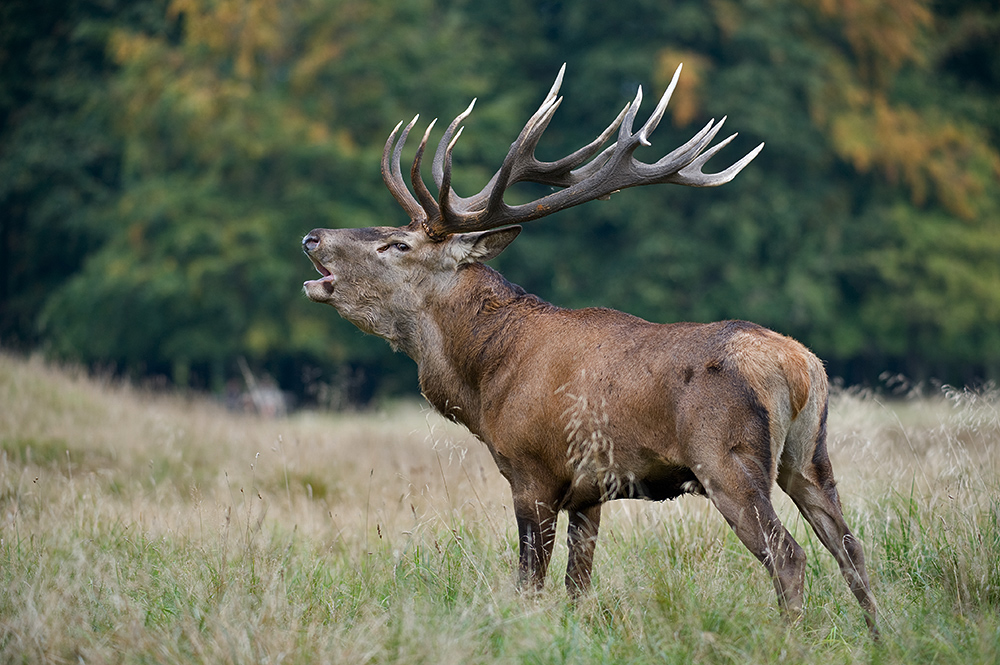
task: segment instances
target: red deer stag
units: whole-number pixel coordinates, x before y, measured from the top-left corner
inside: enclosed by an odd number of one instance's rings
[[[569,512],[567,588],[574,596],[589,587],[602,503],[617,498],[669,499],[687,493],[707,495],[740,539],[770,572],[781,607],[793,617],[801,613],[806,555],[777,517],[769,497],[774,481],[792,498],[825,547],[832,552],[874,632],[876,607],[870,591],[861,544],[845,524],[826,445],[828,388],[823,363],[798,342],[749,322],[655,324],[608,308],[561,309],[525,292],[482,263],[498,255],[522,230],[514,225],[635,186],[662,183],[707,187],[727,183],[760,152],[762,144],[726,170],[710,175],[700,170],[734,135],[706,151],[723,123],[711,121],[688,142],[651,165],[633,157],[661,119],[680,72],[680,66],[648,122],[635,134],[632,126],[642,99],[641,89],[598,139],[556,162],[541,162],[534,155],[536,144],[562,100],[557,96],[564,69],[509,151],[498,171],[478,194],[464,199],[451,188],[452,152],[472,104],[449,125],[436,150],[432,171],[439,193],[435,199],[420,176],[421,160],[433,122],[421,140],[410,173],[412,194],[399,168],[402,149],[416,117],[398,135],[401,123],[390,134],[381,160],[385,184],[412,219],[409,226],[311,230],[302,241],[304,250],[322,277],[303,284],[312,301],[329,304],[361,330],[384,338],[418,363],[422,394],[443,415],[462,424],[485,443],[511,488],[519,536],[519,582],[536,590],[543,585],[560,510]],[[510,206],[503,200],[506,188],[524,180],[560,188],[533,202]],[[601,149],[617,129],[617,141]]]

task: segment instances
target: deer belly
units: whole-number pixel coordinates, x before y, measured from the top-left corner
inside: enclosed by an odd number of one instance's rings
[[[642,499],[658,501],[673,499],[684,494],[705,494],[704,488],[689,468],[656,463],[637,471],[613,466],[578,466],[575,470],[570,503],[578,505],[600,503],[616,499]]]

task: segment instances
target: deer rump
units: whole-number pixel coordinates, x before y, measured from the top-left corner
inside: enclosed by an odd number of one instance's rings
[[[503,163],[481,192],[463,199],[451,187],[452,152],[472,105],[447,127],[432,161],[437,197],[423,183],[420,166],[433,121],[421,140],[410,173],[412,192],[403,179],[399,156],[414,121],[392,131],[383,151],[382,171],[387,187],[411,218],[409,226],[312,230],[303,240],[303,248],[322,277],[303,284],[309,299],[331,305],[362,330],[382,337],[417,361],[422,393],[441,414],[466,426],[486,444],[511,487],[519,534],[518,578],[522,588],[541,589],[552,551],[558,513],[569,515],[566,587],[574,596],[589,588],[602,502],[618,498],[670,499],[688,492],[707,496],[771,575],[781,609],[795,617],[803,605],[805,554],[776,516],[770,497],[775,482],[788,494],[838,563],[875,636],[876,614],[861,547],[844,520],[826,445],[828,386],[823,364],[799,342],[748,322],[654,324],[607,308],[567,310],[552,306],[512,284],[486,265],[519,235],[522,223],[634,186],[663,183],[705,187],[727,183],[759,153],[763,144],[719,174],[702,173],[705,162],[736,136],[708,148],[722,124],[711,121],[689,141],[651,165],[635,159],[633,152],[648,143],[680,74],[680,66],[649,120],[636,133],[631,129],[642,97],[641,90],[594,142],[553,163],[535,159],[535,146],[562,100],[557,95],[564,71],[511,147]],[[536,201],[512,207],[503,202],[504,190],[517,181],[541,182],[559,189]]]

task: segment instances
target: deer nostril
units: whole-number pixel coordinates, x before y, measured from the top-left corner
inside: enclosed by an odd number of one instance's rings
[[[302,242],[303,250],[307,252],[313,251],[319,244],[320,240],[316,234],[310,233],[304,237]]]

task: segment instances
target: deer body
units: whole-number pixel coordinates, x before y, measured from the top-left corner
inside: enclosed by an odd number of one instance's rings
[[[364,331],[382,336],[417,362],[422,393],[441,414],[464,425],[487,445],[500,471],[510,483],[519,534],[519,575],[522,585],[541,588],[551,555],[558,513],[569,513],[567,587],[575,595],[589,586],[602,502],[620,498],[671,499],[688,492],[708,496],[743,542],[771,573],[780,605],[792,615],[802,610],[805,554],[774,513],[769,494],[775,482],[788,493],[838,562],[874,633],[875,611],[860,545],[844,522],[826,447],[827,379],[821,362],[799,342],[748,322],[654,324],[608,308],[561,309],[525,292],[482,263],[500,253],[521,231],[509,222],[537,219],[541,202],[512,209],[501,200],[506,181],[533,180],[565,187],[551,196],[557,209],[606,195],[608,189],[652,182],[716,185],[730,178],[749,161],[748,157],[721,174],[702,175],[700,153],[715,134],[707,129],[654,166],[670,166],[654,174],[630,156],[655,125],[666,101],[636,136],[630,130],[641,93],[599,140],[621,123],[618,141],[587,166],[578,165],[598,152],[593,143],[561,161],[545,164],[533,159],[534,144],[558,103],[551,92],[483,193],[463,200],[450,189],[450,152],[461,116],[446,131],[435,159],[435,178],[442,192],[435,202],[418,176],[425,135],[411,173],[416,200],[401,182],[398,160],[408,126],[390,159],[395,131],[386,146],[382,169],[390,189],[414,220],[409,226],[360,229],[314,229],[302,245],[322,277],[303,286],[310,299],[329,304]]]

